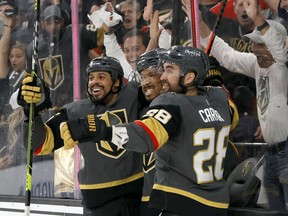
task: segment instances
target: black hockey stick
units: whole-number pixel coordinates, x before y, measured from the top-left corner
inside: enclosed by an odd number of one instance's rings
[[[207,55],[209,55],[215,38],[216,34],[217,31],[220,24],[220,22],[221,20],[226,6],[227,0],[223,0],[222,3],[220,11],[217,17],[217,19],[213,28],[212,33],[209,40],[208,44],[205,51]]]
[[[26,173],[26,187],[25,208],[25,216],[29,216],[30,214],[31,191],[32,187],[32,175],[33,153],[33,147],[32,149],[33,142],[34,124],[35,104],[31,102],[30,107],[29,113],[28,134],[28,141],[27,152]],[[32,66],[31,75],[34,81],[37,75],[37,57],[38,49],[37,51],[38,45],[39,23],[40,13],[39,4],[39,0],[34,0],[34,19],[35,19],[33,36],[34,36],[33,42],[32,59]]]

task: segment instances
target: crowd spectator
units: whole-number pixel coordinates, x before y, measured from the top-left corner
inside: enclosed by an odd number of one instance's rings
[[[9,27],[10,27],[12,32],[10,42],[10,47],[14,45],[17,42],[28,44],[32,41],[33,37],[33,36],[29,30],[24,24],[25,18],[25,14],[23,14],[23,11],[19,11],[18,4],[20,3],[16,0],[1,0],[0,3],[0,11],[4,13],[6,16],[10,16],[11,20],[13,21],[8,23],[10,23]]]
[[[286,63],[288,59],[286,44],[287,31],[283,25],[275,21],[266,21],[258,7],[256,0],[246,0],[243,4],[248,15],[257,27],[251,34],[244,35],[251,40],[253,53],[245,53],[237,52],[221,39],[216,36],[210,53],[228,70],[235,71],[239,73],[243,73],[251,77],[255,78],[257,91],[257,112],[262,134],[265,141],[268,145],[265,155],[264,174],[264,179],[263,183],[267,191],[268,201],[270,209],[279,210],[285,210],[287,201],[285,199],[287,196],[286,184],[287,178],[287,155],[283,153],[286,150],[288,129],[287,124],[288,119],[287,98],[287,74],[288,76]],[[203,46],[207,46],[208,39],[211,31],[201,19],[200,23],[201,27],[201,38]]]
[[[251,52],[251,45],[246,41],[242,39],[242,35],[250,33],[254,30],[255,26],[252,19],[248,16],[246,11],[243,5],[244,0],[235,0],[233,6],[233,10],[237,19],[226,18],[222,18],[217,29],[216,34],[236,50],[243,52]],[[230,73],[235,71],[228,71],[223,68],[223,74],[224,82],[229,91],[233,94],[234,89],[238,86],[246,85],[251,91],[255,93],[255,80],[242,74]],[[216,18],[216,14],[213,13],[208,10],[202,12],[203,19],[212,30],[214,26]]]
[[[286,25],[287,27],[288,21],[288,11],[287,13],[288,5],[288,1],[286,0],[264,0],[269,6],[272,10],[276,12],[280,18],[284,19]]]
[[[8,115],[11,108],[9,110],[9,104],[8,104],[10,97],[15,90],[20,86],[22,80],[23,74],[26,68],[27,59],[26,52],[26,44],[23,44],[17,41],[14,45],[13,42],[13,24],[15,21],[15,15],[6,15],[5,13],[1,13],[0,15],[2,18],[4,23],[4,27],[0,41],[0,55],[1,53],[0,62],[0,111],[0,115]],[[14,10],[13,6],[7,5],[0,6],[4,11],[10,10]]]
[[[22,124],[24,117],[24,115],[23,110],[16,105],[16,107],[12,107],[16,110],[10,114],[5,121],[1,121],[0,124],[0,134],[1,138],[0,143],[0,170],[10,168],[8,167],[16,166],[22,164],[24,164],[26,156],[26,152],[24,146],[22,136],[23,136],[22,131]]]
[[[116,58],[120,61],[122,66],[124,70],[124,77],[127,79],[131,79],[131,77],[137,77],[134,72],[136,71],[136,62],[141,54],[142,54],[146,51],[149,51],[159,46],[161,48],[169,48],[171,44],[170,42],[171,40],[169,34],[164,30],[159,28],[158,24],[159,22],[159,16],[157,10],[152,17],[149,13],[150,18],[151,16],[151,22],[149,34],[150,34],[150,39],[148,33],[142,31],[142,30],[135,28],[129,31],[124,35],[124,39],[123,50],[122,50],[120,45],[117,41],[116,37],[112,29],[103,22],[104,34],[104,45],[106,49],[106,55],[111,56]],[[166,41],[162,44],[161,41]]]
[[[129,31],[136,28],[140,29],[144,32],[148,31],[148,26],[146,22],[145,22],[143,18],[143,14],[141,10],[140,4],[138,1],[128,0],[124,0],[119,4],[118,9],[120,13],[123,17],[123,23],[121,27],[116,32],[118,42],[120,45],[123,44],[123,36]],[[121,38],[122,35],[122,40]]]
[[[41,21],[43,32],[39,37],[39,43],[37,56],[38,56],[37,68],[38,74],[48,85],[50,89],[53,107],[60,107],[69,102],[73,102],[73,67],[71,59],[73,59],[72,46],[73,48],[72,39],[72,25],[65,26],[61,11],[59,7],[55,5],[46,7],[43,13],[43,20]],[[85,68],[89,61],[89,50],[96,47],[101,47],[103,44],[103,32],[99,29],[91,28],[91,25],[80,25],[79,29],[81,42],[79,55],[80,57],[80,85],[82,89],[85,89],[86,83]],[[32,44],[30,44],[28,48],[28,63],[31,64]],[[85,91],[81,90],[81,97],[83,98],[87,97]],[[27,70],[30,71],[31,65],[30,65]]]

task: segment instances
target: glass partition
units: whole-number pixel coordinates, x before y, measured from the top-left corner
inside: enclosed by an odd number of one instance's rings
[[[118,58],[124,70],[124,85],[135,77],[136,62],[140,55],[145,52],[152,34],[162,29],[158,42],[151,49],[159,47],[167,49],[173,45],[179,45],[196,46],[202,49],[208,48],[200,45],[200,33],[199,16],[221,38],[233,48],[241,52],[251,53],[251,42],[243,39],[243,35],[250,33],[255,29],[255,25],[250,21],[240,1],[228,1],[224,12],[219,21],[218,12],[222,13],[221,2],[216,0],[206,1],[199,0],[199,12],[198,5],[194,5],[194,11],[188,10],[188,16],[183,10],[181,1],[177,0],[131,1],[109,0],[98,1],[88,0],[41,0],[40,9],[38,45],[33,51],[33,36],[35,20],[33,8],[33,1],[29,0],[8,1],[0,0],[0,32],[1,36],[0,47],[0,76],[0,113],[1,117],[0,126],[0,195],[8,195],[25,196],[26,170],[26,153],[25,144],[27,137],[27,115],[17,103],[17,91],[24,76],[24,71],[31,72],[32,68],[32,57],[36,54],[37,76],[43,79],[50,90],[52,108],[41,114],[44,121],[52,117],[62,106],[73,101],[87,98],[87,77],[86,68],[90,61],[96,57],[108,55]],[[213,70],[219,71],[217,79],[224,84],[238,109],[240,119],[238,125],[230,134],[230,139],[235,145],[239,155],[238,164],[250,158],[260,159],[265,152],[266,144],[263,137],[254,135],[259,127],[257,113],[257,96],[255,79],[229,70],[222,66],[214,58]],[[33,176],[32,197],[38,197],[82,199],[77,178],[78,171],[84,167],[85,162],[77,146],[70,150],[58,149],[51,154],[40,156],[33,156]],[[265,16],[269,19],[273,19],[287,26],[285,20],[279,18],[276,12],[272,10],[270,6],[260,1]],[[267,205],[259,205],[250,205],[266,209]],[[112,25],[103,27],[103,22]],[[154,19],[159,15],[159,21]],[[190,2],[197,4],[197,0]]]

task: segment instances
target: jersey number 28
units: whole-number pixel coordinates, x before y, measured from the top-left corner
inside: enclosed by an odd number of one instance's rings
[[[223,161],[226,155],[227,146],[225,146],[225,142],[228,138],[230,129],[230,125],[222,128],[216,137],[216,132],[214,128],[209,128],[201,129],[197,130],[194,134],[194,146],[199,146],[199,147],[204,145],[204,141],[208,141],[208,145],[206,149],[198,151],[193,158],[193,163],[194,169],[196,173],[197,179],[197,183],[200,184],[207,183],[223,179]],[[208,170],[203,170],[203,164],[207,161],[212,160],[215,154],[215,161],[214,165],[208,166]]]

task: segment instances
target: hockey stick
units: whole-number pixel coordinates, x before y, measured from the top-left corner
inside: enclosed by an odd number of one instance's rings
[[[173,4],[172,13],[173,11],[172,18],[173,16],[172,23],[172,31],[171,46],[180,44],[181,36],[181,29],[183,29],[184,21],[185,17],[181,10],[181,2],[178,0],[173,0]]]
[[[34,112],[35,107],[35,103],[30,103],[29,117],[28,130],[28,141],[27,152],[26,173],[26,189],[25,206],[25,210],[24,214],[25,216],[29,216],[30,214],[31,191],[32,187],[32,174],[33,154],[33,150],[32,146],[33,142],[34,124],[35,119],[34,118],[35,110]],[[35,19],[33,37],[34,35],[33,43],[32,64],[31,76],[35,81],[35,76],[37,76],[37,54],[38,50],[37,49],[38,45],[39,23],[40,13],[39,4],[39,0],[34,0],[34,15]]]
[[[219,14],[218,14],[216,22],[213,28],[212,33],[209,40],[208,44],[205,51],[207,55],[209,55],[215,38],[216,34],[217,31],[220,24],[220,22],[221,20],[226,6],[227,0],[223,0],[222,3],[222,4]]]

